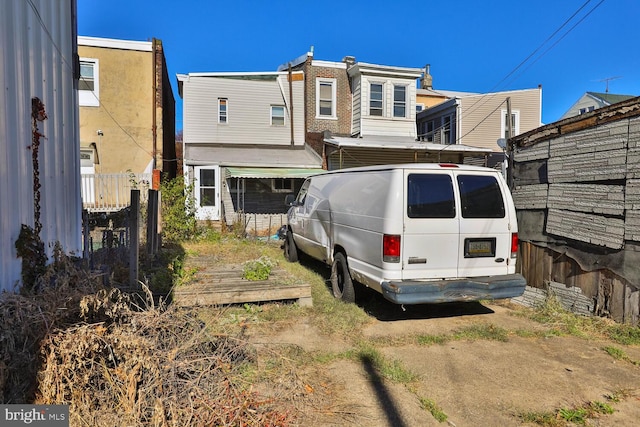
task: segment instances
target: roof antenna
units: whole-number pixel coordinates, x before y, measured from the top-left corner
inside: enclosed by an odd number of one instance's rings
[[[617,76],[615,77],[611,77],[598,80],[600,82],[606,82],[606,92],[604,93],[609,93],[609,81],[610,81],[622,78],[621,76]]]

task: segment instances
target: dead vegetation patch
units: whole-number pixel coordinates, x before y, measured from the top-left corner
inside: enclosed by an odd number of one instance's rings
[[[254,370],[257,359],[256,351],[239,332],[210,332],[194,312],[155,303],[150,292],[126,293],[115,287],[104,288],[100,280],[75,267],[70,262],[50,267],[51,273],[36,294],[22,295],[5,293],[0,298],[0,388],[3,403],[70,404],[71,425],[142,425],[175,426],[197,425],[242,426],[246,425],[287,426],[294,422],[294,403],[276,391],[279,386],[261,387],[271,393],[258,393],[249,381],[243,381],[244,372]],[[296,384],[284,384],[287,389]]]

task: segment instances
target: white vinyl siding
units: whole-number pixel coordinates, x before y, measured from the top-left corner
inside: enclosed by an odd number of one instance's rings
[[[361,107],[362,103],[362,89],[361,79],[351,79],[351,85],[353,93],[352,104],[352,127],[351,134],[355,135],[361,132],[361,126],[362,110],[366,107]]]
[[[291,123],[294,127],[294,140],[296,146],[304,146],[304,80],[296,80],[292,82],[295,120],[291,120],[289,106],[289,84],[286,73],[278,75],[280,82],[274,79],[249,79],[225,77],[189,76],[183,83],[184,144],[195,143],[253,145],[257,144],[272,145],[291,145]],[[212,118],[211,111],[217,111],[217,102],[220,97],[228,98],[228,121],[226,125],[219,125],[217,118]],[[272,105],[285,105],[285,126],[272,126],[269,110]]]
[[[414,84],[409,84],[406,79],[388,79],[382,80],[375,77],[361,76],[361,93],[357,99],[354,91],[354,112],[360,111],[360,135],[396,136],[411,137],[416,138],[417,134],[415,118],[416,89]],[[404,117],[394,117],[394,110],[396,106],[394,100],[394,88],[402,86],[405,90]],[[382,104],[382,110],[379,116],[370,114],[372,104],[376,109]],[[382,85],[382,100],[380,103],[379,90]],[[354,113],[354,131],[356,128],[356,118]],[[371,91],[372,87],[374,91],[372,95]]]
[[[515,131],[519,134],[527,132],[540,126],[541,115],[540,88],[469,96],[460,98],[460,121],[458,125],[460,130],[455,143],[490,149],[496,152],[503,152],[497,144],[497,140],[504,137],[505,128],[504,117],[506,113],[506,98],[511,97],[512,112],[518,112],[517,127]]]

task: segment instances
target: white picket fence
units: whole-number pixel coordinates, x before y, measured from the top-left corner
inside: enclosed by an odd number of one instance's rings
[[[130,205],[131,189],[140,189],[141,203],[145,203],[147,198],[148,192],[152,182],[152,173],[130,174],[124,174],[82,174],[82,193],[83,209],[92,212],[113,212],[118,211]]]

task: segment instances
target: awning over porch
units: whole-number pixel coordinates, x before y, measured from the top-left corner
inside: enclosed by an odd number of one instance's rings
[[[226,167],[226,177],[231,178],[306,178],[309,176],[324,172],[324,169],[308,168],[271,168],[249,167]]]

